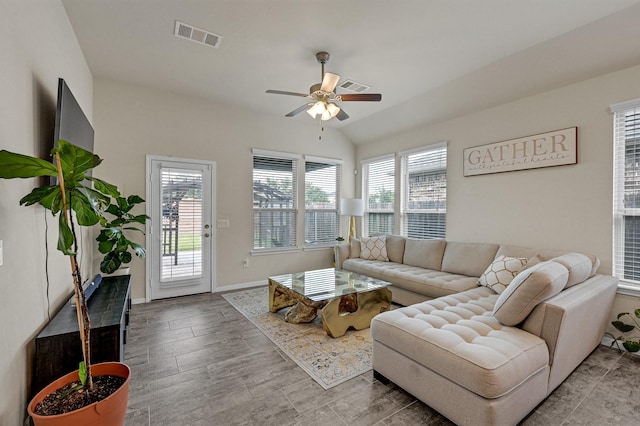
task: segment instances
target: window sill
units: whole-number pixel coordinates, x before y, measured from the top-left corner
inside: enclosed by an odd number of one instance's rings
[[[305,246],[303,249],[303,251],[322,251],[331,250],[335,247],[335,243],[331,245],[313,246]]]
[[[629,281],[620,280],[618,286],[617,293],[620,294],[637,297],[640,297],[640,287],[638,284],[627,282]]]
[[[284,249],[273,249],[257,250],[253,250],[249,253],[253,256],[272,255],[280,254],[295,253],[302,251],[301,250],[300,248],[299,248],[288,248]]]

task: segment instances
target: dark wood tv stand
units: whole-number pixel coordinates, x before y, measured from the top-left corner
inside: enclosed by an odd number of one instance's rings
[[[130,275],[104,277],[100,285],[87,302],[91,323],[91,363],[110,361],[124,361],[124,348],[131,304],[130,295]],[[65,374],[78,369],[78,365],[82,360],[82,351],[75,308],[66,303],[35,339],[35,357],[31,392],[33,396],[50,383]]]

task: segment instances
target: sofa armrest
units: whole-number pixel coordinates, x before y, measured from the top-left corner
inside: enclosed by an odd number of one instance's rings
[[[350,243],[342,243],[336,245],[334,250],[335,258],[335,269],[342,269],[342,265],[345,260],[349,258],[350,254]]]
[[[537,335],[546,341],[549,351],[551,368],[548,387],[548,394],[552,391],[601,343],[609,317],[617,287],[618,279],[614,277],[605,275],[595,275],[584,282],[568,288],[557,295],[539,304],[523,323],[523,329]]]

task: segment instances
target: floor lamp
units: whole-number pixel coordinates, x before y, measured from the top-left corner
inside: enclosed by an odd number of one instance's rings
[[[362,217],[364,213],[364,200],[360,199],[348,198],[342,198],[340,208],[341,206],[341,215],[346,216],[350,216],[348,237],[346,241],[350,241],[351,239],[356,237],[355,216]]]

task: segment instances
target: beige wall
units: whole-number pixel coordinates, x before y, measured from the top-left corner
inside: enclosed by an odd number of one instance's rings
[[[260,114],[200,99],[99,79],[94,81],[96,145],[95,150],[104,160],[104,165],[97,169],[95,175],[119,186],[128,194],[134,193],[145,197],[145,159],[147,154],[215,161],[217,166],[216,187],[216,218],[230,220],[230,229],[217,229],[217,241],[215,286],[220,289],[233,285],[266,280],[267,276],[291,271],[330,266],[330,250],[325,250],[262,256],[250,256],[253,238],[252,193],[252,148],[280,151],[340,159],[344,159],[343,188],[344,196],[352,196],[355,183],[353,174],[355,147],[336,130],[326,127],[320,141],[318,123],[311,120],[288,119],[281,115]],[[135,259],[132,263],[133,299],[145,299],[144,262]],[[249,268],[242,268],[242,260],[249,256]],[[297,233],[302,234],[300,226]]]
[[[600,272],[610,274],[612,264],[612,116],[607,109],[611,104],[640,97],[640,66],[637,66],[451,120],[421,127],[358,147],[357,153],[358,161],[391,152],[395,152],[441,141],[448,141],[447,193],[447,240],[503,243],[555,249],[583,251],[599,256],[602,262]],[[470,177],[463,177],[463,149],[471,147],[574,126],[578,127],[578,164],[549,168]],[[618,296],[613,311],[640,307],[639,298]]]
[[[19,207],[19,199],[34,187],[34,179],[23,180],[0,180],[0,238],[3,242],[4,264],[0,268],[0,343],[0,425],[19,425],[23,423],[31,374],[32,340],[47,321],[48,310],[52,316],[73,290],[68,260],[56,251],[57,229],[55,220],[48,214],[45,223],[45,213],[41,207]],[[3,84],[0,99],[0,148],[31,155],[43,155],[44,146],[52,140],[53,134],[58,77],[65,78],[88,117],[92,118],[92,78],[61,2],[46,0],[0,0],[0,80]],[[92,258],[85,256],[83,264],[85,271]],[[45,246],[47,242],[49,247],[48,256]],[[49,230],[45,239],[47,222]]]

